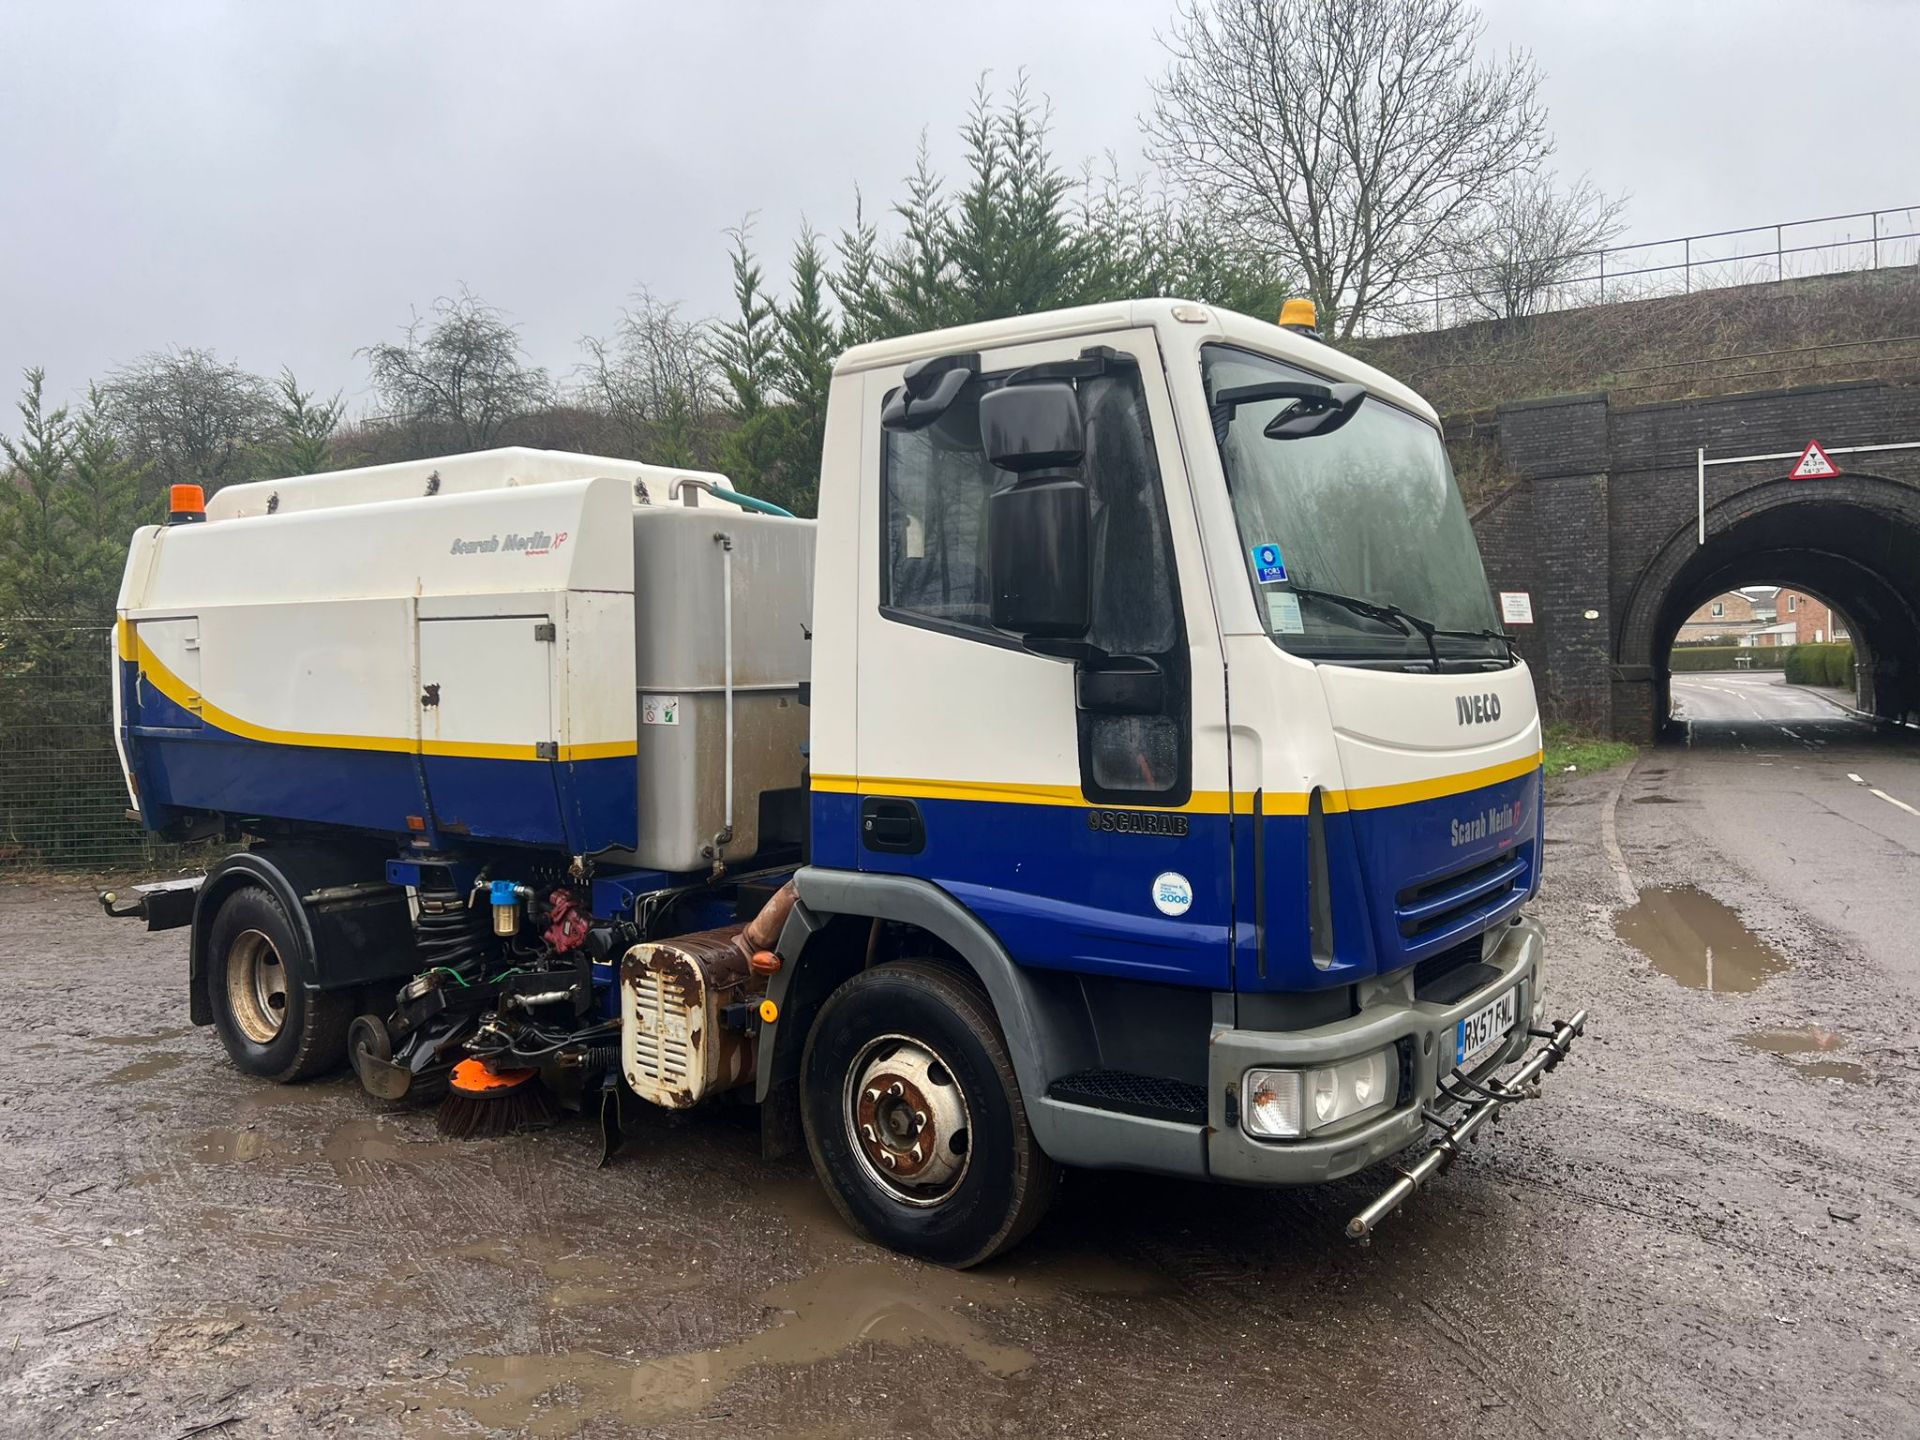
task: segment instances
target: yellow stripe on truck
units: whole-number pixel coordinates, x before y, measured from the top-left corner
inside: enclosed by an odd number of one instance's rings
[[[298,731],[265,726],[241,718],[210,703],[165,666],[139,636],[137,626],[123,619],[117,625],[119,658],[137,663],[143,679],[176,705],[201,716],[204,723],[240,737],[264,743],[304,747],[453,757],[535,761],[542,759],[533,744],[470,742]],[[638,753],[635,740],[561,745],[557,757],[562,761],[630,757]]]
[[[1003,782],[816,774],[810,779],[813,790],[825,793],[877,794],[910,798],[1059,806],[1096,807],[1077,786],[1034,785]],[[1387,808],[1464,793],[1525,776],[1540,767],[1543,754],[1537,752],[1517,760],[1423,780],[1345,790],[1323,789],[1323,808],[1330,812]],[[1252,795],[1217,791],[1196,791],[1185,805],[1159,807],[1143,802],[1116,802],[1116,808],[1160,809],[1169,813],[1252,814]],[[1262,799],[1267,815],[1304,815],[1308,812],[1309,792],[1268,792]]]

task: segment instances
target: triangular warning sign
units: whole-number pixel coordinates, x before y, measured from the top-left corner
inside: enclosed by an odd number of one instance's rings
[[[1841,473],[1818,442],[1811,440],[1787,478],[1794,479],[1831,478]]]

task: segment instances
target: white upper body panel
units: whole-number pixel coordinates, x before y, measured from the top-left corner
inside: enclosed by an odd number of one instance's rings
[[[520,447],[504,448],[225,486],[207,501],[207,519],[213,521],[439,496],[609,477],[634,482],[636,502],[657,505],[684,503],[689,495],[695,504],[741,508],[703,492],[700,485],[728,488],[726,477],[709,471],[683,470],[600,456]],[[674,482],[685,478],[699,483],[690,487],[676,487]]]

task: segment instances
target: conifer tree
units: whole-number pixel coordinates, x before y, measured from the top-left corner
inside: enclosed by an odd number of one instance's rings
[[[775,360],[779,391],[789,411],[781,439],[777,498],[802,513],[812,514],[817,499],[818,473],[833,363],[840,345],[838,329],[828,309],[825,263],[817,234],[804,223],[791,262],[789,297],[777,309],[778,340]]]
[[[269,461],[278,477],[316,474],[331,468],[333,461],[332,440],[346,406],[338,391],[329,401],[316,401],[315,392],[301,389],[291,369],[283,369],[275,384],[274,415],[278,433],[269,447]]]

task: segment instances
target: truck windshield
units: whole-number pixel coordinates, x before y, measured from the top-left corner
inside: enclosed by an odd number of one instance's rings
[[[1427,421],[1371,396],[1343,426],[1290,441],[1267,437],[1264,428],[1294,401],[1283,398],[1245,402],[1214,422],[1246,566],[1272,639],[1293,653],[1317,660],[1363,664],[1430,664],[1432,655],[1474,667],[1510,663],[1479,554],[1439,433]],[[1325,383],[1322,377],[1250,352],[1214,344],[1202,352],[1207,393],[1280,381]],[[1422,623],[1400,623],[1390,606]],[[1432,649],[1422,627],[1433,632]]]

